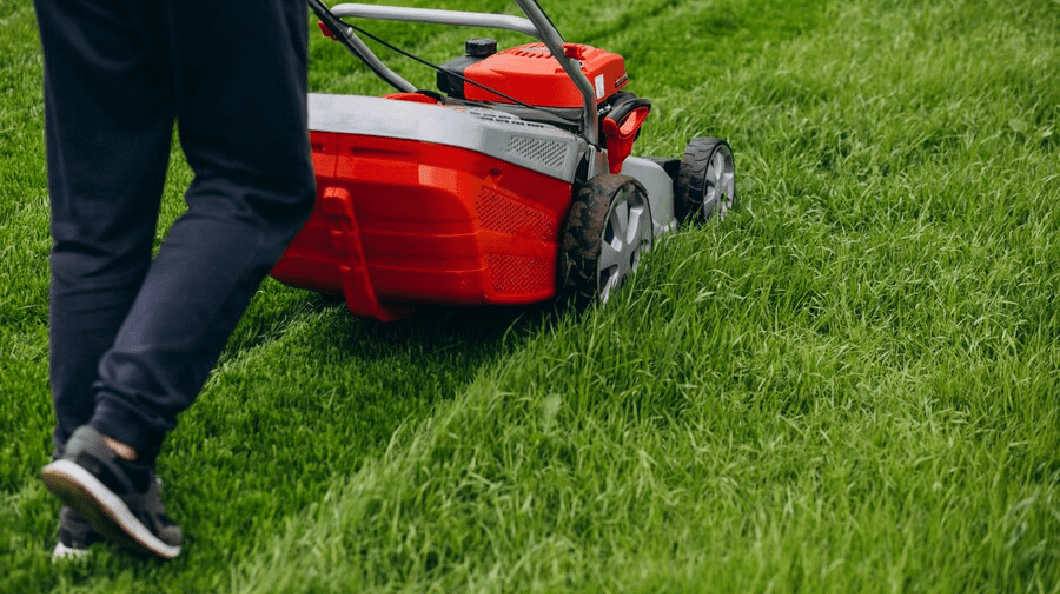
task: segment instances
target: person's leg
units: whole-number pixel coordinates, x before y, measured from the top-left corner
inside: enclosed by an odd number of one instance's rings
[[[160,45],[134,21],[148,18],[152,6],[83,0],[35,0],[44,60],[47,165],[53,243],[51,256],[49,377],[56,416],[53,458],[60,458],[74,429],[90,421],[95,405],[92,389],[101,356],[111,345],[140,287],[150,261],[160,198],[169,155],[174,117],[167,69],[158,66],[169,62]],[[62,505],[59,516],[59,539],[52,556],[57,559],[86,554],[88,546],[103,539],[85,519],[69,505]]]
[[[96,410],[90,424],[98,431],[132,447],[145,463],[153,460],[166,433],[175,426],[177,415],[193,402],[255,290],[310,214],[314,193],[305,111],[307,34],[304,5],[286,0],[213,2],[182,0],[166,4],[166,34],[172,45],[178,128],[182,146],[196,176],[186,195],[188,210],[171,228],[112,347],[101,359]]]
[[[153,3],[119,3],[94,0],[35,0],[44,55],[46,146],[52,234],[50,309],[50,378],[57,421],[53,443],[60,454],[73,430],[90,420],[95,404],[90,385],[96,380],[100,358],[111,345],[137,294],[149,264],[173,130],[172,86],[165,68],[159,68],[160,46],[135,23]]]
[[[77,428],[67,442],[63,456],[41,470],[44,483],[105,536],[136,551],[170,559],[180,553],[181,530],[165,515],[152,468],[164,434],[176,424],[176,416],[195,399],[231,332],[260,283],[311,212],[314,193],[306,127],[305,98],[306,39],[305,8],[298,2],[233,0],[225,3],[176,0],[162,5],[165,26],[144,31],[169,43],[175,107],[182,144],[196,177],[187,194],[188,211],[172,227],[150,267],[110,349],[100,359],[95,409],[90,423]]]

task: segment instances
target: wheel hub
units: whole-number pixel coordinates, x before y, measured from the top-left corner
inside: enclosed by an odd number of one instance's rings
[[[639,264],[644,253],[650,249],[652,238],[650,211],[645,197],[629,189],[625,189],[617,195],[611,206],[603,232],[600,257],[598,261],[599,296],[601,303],[606,303],[614,291],[623,284],[624,280]]]
[[[735,171],[734,162],[731,151],[727,146],[722,145],[717,147],[712,155],[706,171],[703,198],[703,209],[704,219],[708,219],[714,215],[721,216],[731,207],[735,194]]]

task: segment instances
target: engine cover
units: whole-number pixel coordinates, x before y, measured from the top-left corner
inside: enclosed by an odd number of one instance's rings
[[[533,106],[560,108],[581,108],[583,104],[581,94],[574,83],[542,42],[507,49],[467,66],[463,73],[466,78]],[[594,47],[577,44],[564,44],[565,56],[578,61],[593,87],[599,104],[629,83],[622,56]],[[508,99],[465,82],[463,92],[466,100],[511,103]]]

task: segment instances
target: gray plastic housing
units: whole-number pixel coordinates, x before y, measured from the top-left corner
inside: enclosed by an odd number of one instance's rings
[[[574,182],[578,166],[588,147],[587,141],[577,135],[543,124],[526,121],[510,114],[485,108],[456,108],[365,96],[319,94],[309,93],[308,98],[309,130],[374,136],[417,141],[472,150],[570,183]]]

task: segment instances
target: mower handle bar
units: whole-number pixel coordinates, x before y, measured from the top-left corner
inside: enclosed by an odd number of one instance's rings
[[[369,19],[428,23],[459,26],[505,29],[520,32],[536,38],[541,39],[537,29],[530,20],[511,15],[489,14],[436,9],[370,5],[351,3],[342,3],[331,8],[332,13],[340,17],[352,17]]]
[[[565,57],[562,38],[535,0],[514,0],[528,18],[524,19],[516,16],[420,8],[368,5],[353,3],[338,4],[330,9],[334,16],[410,22],[416,22],[460,26],[504,29],[520,32],[542,41],[575,84],[583,98],[582,134],[591,145],[598,145],[598,116],[594,88],[576,61]]]

